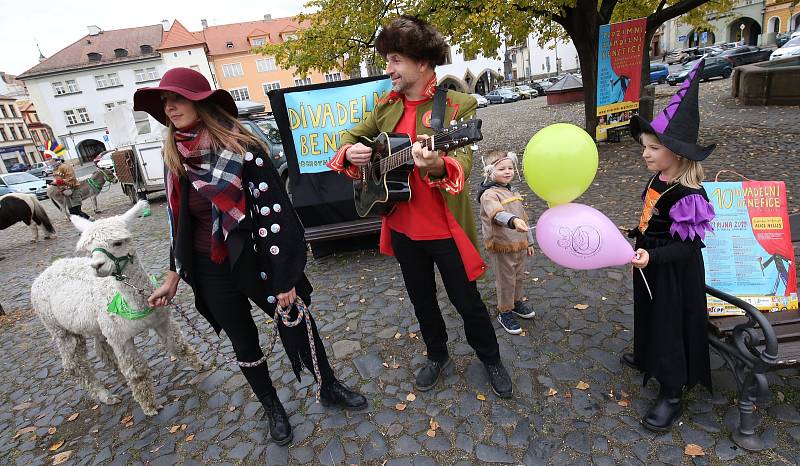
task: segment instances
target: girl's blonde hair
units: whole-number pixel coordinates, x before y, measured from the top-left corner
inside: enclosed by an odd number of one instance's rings
[[[700,162],[684,158],[685,157],[678,156],[678,162],[681,165],[680,170],[675,178],[670,182],[680,184],[687,187],[698,189],[700,188],[704,177],[704,171]]]
[[[677,183],[690,188],[699,189],[704,178],[704,171],[700,162],[688,159],[674,152],[673,153],[677,158],[680,165],[680,169],[677,175],[674,179],[670,180],[670,184]],[[646,132],[642,132],[639,136],[639,143],[643,145],[642,135],[647,134],[659,139],[657,134]]]
[[[261,140],[242,125],[239,121],[216,104],[204,101],[192,102],[200,120],[208,131],[211,140],[212,150],[225,149],[235,153],[243,154],[250,148],[255,147],[263,151],[269,158],[271,156],[268,146]],[[168,120],[168,129],[164,149],[164,158],[167,168],[180,176],[185,176],[185,169],[175,141],[175,133],[177,129],[172,122]]]
[[[496,150],[491,150],[484,156],[482,156],[482,160],[484,167],[484,177],[485,181],[493,180],[493,176],[495,167],[495,163],[502,159],[508,158],[512,163],[519,177],[519,172],[517,169],[518,161],[516,153],[499,150],[495,149]]]

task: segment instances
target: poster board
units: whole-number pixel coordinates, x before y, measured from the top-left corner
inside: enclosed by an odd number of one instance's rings
[[[641,80],[650,78],[641,76],[642,61],[647,18],[640,18],[623,22],[601,25],[599,31],[597,82],[597,112],[598,122],[595,140],[600,141],[606,140],[608,129],[628,125],[632,117],[638,112],[641,84]]]
[[[712,224],[714,232],[706,235],[703,254],[705,264],[706,284],[740,298],[765,312],[798,309],[796,266],[788,216],[786,188],[784,182],[770,181],[743,181],[739,182],[708,182],[703,184],[716,214]],[[743,315],[745,312],[708,295],[708,316]]]

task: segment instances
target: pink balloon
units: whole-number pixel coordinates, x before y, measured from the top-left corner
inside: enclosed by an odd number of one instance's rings
[[[547,209],[540,217],[536,226],[536,239],[543,253],[549,258],[558,264],[568,268],[585,270],[629,264],[635,254],[631,245],[612,222],[598,210],[582,204],[569,203]]]

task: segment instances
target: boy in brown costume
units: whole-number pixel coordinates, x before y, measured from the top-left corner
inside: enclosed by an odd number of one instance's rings
[[[533,255],[533,236],[527,224],[528,219],[522,197],[510,184],[516,172],[517,158],[513,152],[493,150],[484,159],[484,172],[487,180],[481,185],[478,196],[481,207],[480,216],[484,241],[495,275],[497,294],[498,320],[506,331],[511,334],[519,334],[523,331],[515,316],[527,319],[532,317],[536,314],[523,300],[524,265],[526,257]]]

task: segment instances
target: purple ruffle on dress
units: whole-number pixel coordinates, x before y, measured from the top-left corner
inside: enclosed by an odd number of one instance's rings
[[[710,222],[715,218],[715,212],[713,207],[701,194],[692,194],[683,198],[674,205],[670,210],[669,215],[673,222],[670,228],[670,234],[674,235],[676,234],[684,241],[688,238],[692,240],[698,235],[703,241],[706,231],[714,231]]]

